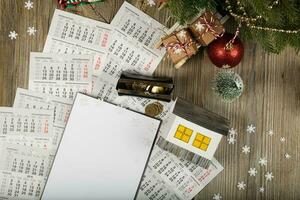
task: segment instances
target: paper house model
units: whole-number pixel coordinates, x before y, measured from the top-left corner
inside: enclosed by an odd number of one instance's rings
[[[221,116],[200,107],[190,102],[188,102],[178,97],[171,113],[169,117],[162,126],[161,131],[161,137],[158,141],[158,145],[162,148],[171,152],[177,155],[200,165],[205,168],[209,166],[211,158],[212,159],[223,136],[228,134],[229,128],[229,121],[225,118]]]

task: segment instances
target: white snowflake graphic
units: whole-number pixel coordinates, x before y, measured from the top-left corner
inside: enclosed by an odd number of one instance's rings
[[[250,147],[247,145],[246,145],[242,147],[242,153],[246,154],[250,153]]]
[[[230,138],[227,138],[228,143],[230,144],[234,144],[236,141],[237,140],[233,137],[228,137]]]
[[[219,193],[213,195],[213,200],[221,200],[222,198],[221,194]]]
[[[238,182],[237,186],[239,190],[244,190],[246,187],[246,183],[245,185],[244,181],[240,181],[242,182]]]
[[[186,39],[186,31],[182,30],[178,33],[178,35],[179,37],[184,39],[185,37]]]
[[[271,129],[267,131],[267,133],[269,136],[273,136],[274,134],[273,130]]]
[[[36,27],[28,27],[27,32],[30,36],[35,35],[35,33],[38,31],[34,28]]]
[[[147,0],[148,5],[151,6],[151,7],[156,5],[156,4],[155,0]]]
[[[286,159],[290,159],[291,157],[292,156],[287,153],[284,154],[286,155],[284,155]]]
[[[17,39],[18,33],[17,35],[16,31],[10,31],[9,35],[7,36],[12,40]]]
[[[29,10],[33,8],[33,2],[32,2],[29,0],[26,2],[25,3],[25,8],[27,8]]]
[[[181,54],[183,50],[180,48],[176,48],[174,51],[175,54]]]
[[[251,124],[247,126],[247,131],[246,129],[247,133],[255,133],[256,127],[252,124]]]
[[[266,166],[267,164],[267,159],[265,158],[260,158],[259,160],[259,164],[262,166]]]
[[[229,135],[233,136],[236,135],[237,135],[237,131],[235,129],[231,128],[229,131]]]
[[[199,21],[198,21],[195,26],[196,26],[196,30],[200,32],[202,32],[205,28],[205,26]]]
[[[226,69],[231,68],[231,66],[227,64],[225,64],[221,66],[223,67],[221,68]]]
[[[250,176],[256,176],[257,172],[258,171],[254,168],[250,168],[248,172]]]
[[[265,190],[263,186],[258,189],[260,193],[264,193]]]
[[[273,172],[267,172],[267,175],[266,173],[265,177],[267,181],[271,181],[274,177],[272,173]]]
[[[285,137],[281,137],[280,139],[280,143],[281,141],[282,143],[286,141]]]

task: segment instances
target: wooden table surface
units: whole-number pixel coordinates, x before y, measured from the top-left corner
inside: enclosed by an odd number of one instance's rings
[[[300,199],[300,83],[300,57],[293,50],[288,48],[279,55],[267,54],[259,45],[252,43],[245,43],[245,56],[242,61],[234,70],[241,75],[245,85],[245,91],[239,99],[231,103],[225,103],[215,97],[211,89],[211,81],[214,75],[218,70],[209,60],[206,54],[194,56],[188,63],[179,70],[175,70],[167,59],[160,64],[154,74],[173,77],[176,85],[175,94],[229,118],[232,122],[232,126],[238,131],[237,143],[230,146],[224,138],[221,143],[215,156],[225,168],[222,173],[218,176],[202,191],[197,195],[196,199],[212,199],[213,193],[221,193],[223,199]],[[54,10],[57,6],[55,1],[33,0],[34,8],[30,10],[24,8],[24,0],[0,0],[0,106],[12,106],[17,86],[27,88],[28,84],[29,55],[30,51],[42,51]],[[163,24],[169,27],[176,21],[168,20],[169,12],[165,10],[158,11],[154,8],[147,7],[143,1],[135,0],[129,2],[140,8]],[[106,2],[97,4],[96,8],[109,23],[122,4],[122,0],[107,0]],[[88,6],[76,8],[81,15],[103,21]],[[245,130],[250,122],[257,126],[255,134],[247,134]],[[29,36],[26,31],[28,26],[34,26],[38,30],[35,36]],[[260,167],[257,160],[261,157],[267,157],[268,162],[267,167]],[[241,153],[241,147],[246,144],[251,146],[251,152],[247,155]],[[243,191],[239,191],[236,186],[238,181],[245,181],[247,189]],[[7,34],[14,29],[18,34],[17,40],[10,40]],[[256,167],[258,173],[254,178],[248,175],[249,167]],[[271,171],[275,178],[267,183],[264,176],[267,171]],[[263,194],[258,192],[258,188],[263,185],[266,190]],[[265,133],[270,129],[274,130],[274,135],[270,136]],[[286,137],[286,143],[280,143],[280,137]],[[288,152],[292,157],[288,160],[283,155]]]

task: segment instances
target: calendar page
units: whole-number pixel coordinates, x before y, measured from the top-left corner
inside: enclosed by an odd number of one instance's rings
[[[38,200],[41,198],[41,194],[43,189],[45,185],[46,178],[41,176],[24,174],[24,173],[15,172],[3,170],[0,170],[0,199],[11,200]]]
[[[100,72],[101,76],[104,72],[104,74],[108,75],[110,79],[117,80],[120,76],[123,71],[128,71],[144,75],[152,75],[164,55],[165,54],[157,54],[152,50],[145,46],[132,40],[129,36],[125,35],[117,29],[114,29],[113,35],[107,52],[108,52],[106,59]]]
[[[122,72],[125,71],[139,74],[148,75],[148,76],[152,75],[161,60],[162,56],[154,53],[142,45],[135,42],[129,37],[125,35],[118,30],[115,30],[113,38],[108,49],[108,54],[105,63],[99,74],[92,77],[92,95],[107,101],[127,107],[135,110],[137,109],[142,110],[146,107],[142,105],[144,98],[139,100],[126,96],[120,97],[117,93],[116,88],[117,82],[120,77]],[[139,105],[136,103],[140,103]]]
[[[53,135],[53,111],[28,109],[20,109],[14,108],[0,107],[0,138],[1,142],[5,142],[13,144],[21,144],[26,146],[43,148],[47,149],[51,148],[52,139]]]
[[[165,53],[165,49],[155,49],[155,45],[166,33],[166,27],[161,24],[137,8],[125,1],[113,19],[111,23],[114,27],[118,27],[119,30],[124,34],[128,36],[132,39],[144,45],[150,49],[155,53],[161,55]]]
[[[117,82],[122,72],[125,71],[145,75],[151,76],[161,61],[165,54],[165,50],[159,50],[155,48],[155,44],[164,34],[164,26],[137,8],[124,1],[122,6],[114,18],[111,24],[114,26],[113,36],[111,38],[107,52],[107,56],[103,65],[98,74],[94,74],[92,81],[92,95],[94,96],[121,106],[144,113],[146,106],[157,101],[143,98],[137,98],[126,96],[118,96],[116,89]],[[158,118],[164,118],[167,114],[171,104],[163,102],[160,102],[164,110],[159,114]]]
[[[93,56],[87,55],[67,55],[63,56],[54,54],[38,53],[33,53],[33,51],[30,55],[29,89],[31,90],[40,92],[56,96],[70,99],[74,99],[77,92],[90,93],[91,88],[90,83],[92,79],[92,74]]]
[[[47,177],[48,176],[52,160],[51,156],[49,156],[49,151],[44,149],[28,147],[22,145],[14,144],[1,144],[0,149],[1,156],[0,159],[0,170],[22,173],[27,175]]]
[[[94,75],[92,78],[92,96],[96,97],[109,102],[116,104],[120,104],[121,102],[121,100],[119,100],[123,97],[119,97],[119,96],[116,90],[116,81],[111,81],[104,73],[103,75],[97,76]]]
[[[94,20],[74,14],[56,9],[53,16],[48,35],[44,48],[43,52],[49,53],[64,54],[91,54],[95,56],[94,61],[94,73],[97,74],[97,71],[100,69],[101,65],[104,61],[111,33],[111,25]]]
[[[162,200],[163,199],[180,199],[184,200],[191,199],[196,195],[215,177],[224,169],[217,160],[213,159],[211,165],[208,169],[204,169],[190,162],[180,159],[173,155],[163,150],[156,146],[153,150],[152,154],[142,181],[137,199],[149,199],[153,200],[158,199]]]
[[[87,50],[87,52],[81,52],[82,54],[91,51],[98,53],[105,53],[108,43],[111,30],[111,25],[98,21],[64,11],[56,9],[54,13],[52,21],[50,27],[44,50],[50,50],[58,46],[54,43],[50,43],[51,39],[54,39],[54,41],[60,41],[66,44],[77,46]],[[73,50],[67,48],[67,46],[63,49],[58,49],[61,51],[56,51],[56,53],[64,52],[67,50]],[[69,51],[65,53],[73,54],[72,53],[76,54],[80,52]]]
[[[16,108],[38,109],[45,110],[52,110],[54,118],[54,131],[52,141],[52,148],[56,151],[58,147],[60,141],[70,113],[74,101],[65,98],[57,97],[36,92],[20,88],[17,88],[16,94],[13,107]]]
[[[140,186],[139,191],[137,198],[139,200],[180,200],[180,197],[176,195],[172,188],[162,179],[158,176],[157,176],[155,172],[151,167],[147,166],[145,173],[144,173],[142,182]]]
[[[129,71],[145,75],[152,75],[153,73],[165,54],[165,50],[155,48],[155,44],[164,36],[166,28],[161,24],[137,8],[125,1],[115,16],[111,23],[114,28],[113,36],[111,38],[108,49],[108,55],[103,66],[103,72],[109,74],[114,78],[118,79],[122,71]],[[117,68],[121,65],[121,68]]]

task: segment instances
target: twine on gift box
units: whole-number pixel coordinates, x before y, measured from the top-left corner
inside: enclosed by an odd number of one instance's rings
[[[172,42],[166,45],[165,47],[167,50],[172,49],[173,51],[173,52],[178,49],[182,49],[189,59],[192,55],[194,54],[189,54],[186,49],[186,48],[190,46],[195,42],[191,39],[186,43],[182,44],[184,43],[181,43],[177,36],[174,34],[177,39],[178,42]]]
[[[200,17],[200,20],[201,18],[204,22],[204,25],[207,27],[203,33],[201,33],[201,35],[202,37],[205,33],[210,32],[212,33],[215,38],[215,39],[219,37],[222,37],[225,32],[225,30],[226,29],[222,28],[223,29],[221,34],[218,34],[211,25],[212,23],[213,25],[215,21],[212,12],[211,14],[210,21],[208,22],[205,16],[207,14],[205,13],[203,17]],[[218,27],[218,25],[213,26],[215,27]]]

